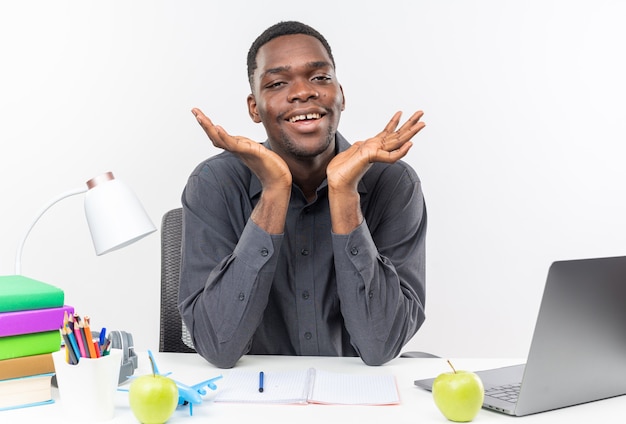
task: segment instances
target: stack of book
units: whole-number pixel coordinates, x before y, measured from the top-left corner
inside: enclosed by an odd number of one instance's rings
[[[61,336],[59,330],[63,324],[64,314],[73,314],[74,308],[64,304],[64,292],[57,287],[19,275],[0,276],[0,410],[31,406],[52,402],[51,385],[51,378],[54,374],[54,367],[51,354],[61,349]]]

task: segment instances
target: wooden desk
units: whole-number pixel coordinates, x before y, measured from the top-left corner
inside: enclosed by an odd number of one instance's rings
[[[281,405],[224,404],[211,402],[216,392],[209,391],[202,404],[194,407],[193,417],[188,416],[188,407],[179,407],[168,422],[173,424],[180,423],[206,422],[220,424],[248,423],[259,424],[305,423],[326,424],[349,422],[360,424],[374,423],[379,424],[405,423],[410,424],[435,423],[449,423],[434,405],[431,393],[415,387],[412,382],[416,379],[432,377],[449,370],[448,366],[443,359],[424,359],[398,358],[380,367],[368,367],[358,358],[258,356],[245,356],[236,367],[256,370],[280,370],[314,368],[347,373],[392,373],[396,375],[402,403],[396,406]],[[626,410],[626,396],[610,399],[519,418],[509,416],[482,409],[474,423],[502,422],[529,424],[563,422],[572,423],[593,422],[622,419]],[[172,372],[171,377],[186,384],[192,384],[222,374],[227,378],[229,370],[221,370],[213,367],[196,354],[155,353],[154,354],[161,372]],[[50,405],[0,412],[0,423],[17,423],[32,422],[68,424],[63,415],[62,403],[55,389],[55,403]],[[475,370],[519,363],[519,360],[493,359],[460,359],[451,359],[457,369]],[[137,423],[128,405],[127,392],[118,392],[115,418],[107,423]],[[149,361],[146,353],[140,353],[137,375],[149,373]]]

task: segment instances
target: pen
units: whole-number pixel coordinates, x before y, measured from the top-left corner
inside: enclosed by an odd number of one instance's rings
[[[111,344],[111,339],[109,339],[107,338],[105,343],[103,347],[102,346],[102,351],[101,355],[104,356],[108,356],[110,352]]]
[[[262,370],[259,374],[259,387],[258,391],[262,393],[264,390],[264,373]]]
[[[99,344],[101,348],[105,343],[106,329],[107,328],[103,327],[100,332],[99,335]]]

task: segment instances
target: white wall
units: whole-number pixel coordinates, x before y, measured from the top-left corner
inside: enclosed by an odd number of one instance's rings
[[[15,247],[34,214],[52,197],[110,169],[134,189],[158,226],[163,212],[178,206],[181,191],[190,171],[200,161],[216,152],[189,112],[196,105],[229,131],[263,141],[265,133],[247,117],[245,56],[250,43],[266,27],[282,19],[299,19],[319,29],[333,46],[340,78],[348,100],[340,131],[353,141],[376,134],[396,110],[424,110],[427,125],[407,158],[422,178],[429,209],[427,322],[407,348],[432,351],[447,356],[526,356],[548,265],[555,259],[626,254],[626,215],[624,154],[626,105],[626,66],[623,54],[625,1],[486,0],[351,2],[234,1],[44,1],[0,2],[0,275],[13,273]],[[94,325],[133,332],[138,349],[158,348],[160,257],[158,233],[128,248],[102,257],[94,256],[79,196],[55,205],[40,221],[24,246],[23,274],[59,285],[79,313],[91,315]]]

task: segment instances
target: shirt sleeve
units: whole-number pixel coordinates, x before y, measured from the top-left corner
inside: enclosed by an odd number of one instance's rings
[[[268,299],[282,235],[269,235],[248,218],[247,208],[241,208],[241,199],[233,199],[233,190],[229,193],[224,193],[220,185],[214,184],[208,175],[195,175],[190,178],[183,193],[183,233],[181,275],[179,293],[179,308],[182,317],[192,336],[194,345],[198,353],[210,362],[221,368],[231,368],[249,349],[251,339],[262,318]],[[229,207],[229,202],[239,202],[239,209]],[[247,189],[238,191],[247,195]],[[210,174],[210,170],[204,169],[205,174]]]
[[[380,365],[399,355],[402,348],[418,330],[425,318],[425,264],[426,208],[419,178],[406,173],[398,184],[382,189],[391,195],[377,200],[378,206],[373,212],[364,210],[365,221],[348,235],[333,234],[333,244],[338,293],[341,301],[341,309],[352,344],[364,362],[370,365]]]

